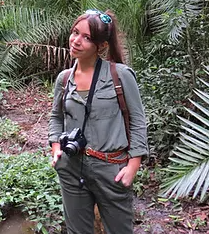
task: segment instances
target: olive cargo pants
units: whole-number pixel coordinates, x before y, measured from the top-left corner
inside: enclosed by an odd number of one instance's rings
[[[133,234],[132,218],[132,192],[131,188],[127,188],[120,182],[117,183],[113,180],[119,171],[125,164],[111,164],[92,157],[88,157],[84,155],[83,159],[82,176],[85,181],[82,188],[79,187],[79,179],[81,175],[81,156],[68,157],[64,152],[62,156],[57,162],[55,168],[58,174],[61,187],[65,220],[68,234],[94,234],[94,205],[97,204],[105,230],[106,234]]]

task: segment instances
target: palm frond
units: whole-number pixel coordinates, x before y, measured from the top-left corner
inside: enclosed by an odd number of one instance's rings
[[[71,11],[69,11],[69,15],[51,15],[51,12],[47,12],[46,10],[27,7],[8,6],[6,7],[0,7],[0,25],[3,30],[8,31],[13,31],[17,34],[15,39],[23,40],[25,42],[42,42],[49,39],[59,35],[61,33],[66,32],[69,28],[72,22]]]
[[[208,151],[205,150],[199,146],[192,143],[188,141],[181,137],[180,140],[180,141],[188,147],[190,147],[194,152],[204,155],[208,155]]]
[[[200,90],[196,89],[195,88],[194,93],[198,96],[202,99],[202,100],[208,104],[209,104],[209,95],[206,93]]]
[[[209,130],[207,129],[206,129],[200,125],[197,124],[189,120],[179,116],[177,116],[179,119],[187,125],[188,125],[192,128],[205,135],[205,136],[209,136]],[[184,128],[184,126],[181,127]],[[198,136],[198,133],[197,134]]]
[[[46,44],[30,43],[26,43],[16,40],[15,41],[9,42],[7,42],[7,46],[14,47],[18,49],[23,53],[24,52],[26,56],[29,55],[36,54],[37,57],[39,55],[44,57],[44,61],[47,66],[48,70],[50,70],[50,66],[54,64],[54,65],[58,64],[59,67],[61,65],[61,61],[64,61],[65,63],[64,67],[67,67],[69,64],[69,49],[67,48],[54,46]],[[28,49],[29,47],[30,49],[29,51]]]
[[[183,37],[185,30],[188,26],[190,21],[195,19],[195,17],[199,16],[203,8],[204,4],[204,0],[193,0],[189,1],[181,0],[180,1],[174,0],[150,0],[149,3],[148,13],[149,21],[149,26],[151,31],[165,35],[167,34],[170,41],[176,44],[182,36]]]
[[[2,42],[0,45],[0,72],[1,78],[6,78],[8,77],[4,74],[10,73],[11,74],[15,68],[16,69],[18,67],[18,63],[16,62],[17,54],[16,56],[16,51],[12,50],[12,48],[10,47],[6,47]]]
[[[0,48],[0,59],[1,63],[0,70],[0,74],[4,77],[9,79],[10,76],[15,77],[15,71],[17,67],[21,67],[20,60],[23,56],[30,58],[34,52],[34,56],[41,55],[40,57],[46,65],[48,70],[56,63],[56,66],[59,70],[61,65],[66,67],[69,62],[67,47],[62,47],[61,45],[66,46],[66,41],[70,26],[72,21],[72,17],[69,9],[69,16],[65,15],[56,15],[39,8],[21,6],[17,5],[7,5],[0,8],[0,42],[5,46]]]
[[[194,158],[201,159],[199,160],[204,160],[205,157],[201,155],[191,151],[191,149],[187,148],[186,148],[182,146],[181,147],[177,146],[176,149],[177,150],[179,151],[177,152],[183,152],[185,156],[188,155],[189,155]],[[176,171],[177,170],[180,168],[181,168],[183,167],[178,167],[180,166],[176,167]],[[174,166],[169,166],[169,168],[173,168],[173,167],[175,168]],[[184,167],[182,168],[184,169],[186,168]]]
[[[171,164],[165,170],[173,175],[168,178],[164,179],[164,180],[161,186],[161,196],[175,197],[175,199],[191,195],[194,199],[200,194],[200,201],[203,201],[209,188],[209,121],[209,112],[206,106],[209,104],[208,99],[209,98],[208,94],[197,89],[196,88],[195,92],[202,102],[200,105],[197,101],[190,100],[190,102],[196,107],[196,111],[192,110],[188,108],[185,108],[192,117],[193,115],[193,121],[188,120],[179,116],[178,116],[183,123],[182,128],[185,132],[180,132],[180,140],[182,143],[182,145],[177,146],[173,152],[174,156],[170,157]],[[206,81],[202,81],[203,84],[209,85]]]
[[[81,13],[82,13],[88,9],[97,9],[99,4],[98,1],[94,0],[81,0],[80,3],[81,9]],[[104,10],[106,10],[105,8]]]

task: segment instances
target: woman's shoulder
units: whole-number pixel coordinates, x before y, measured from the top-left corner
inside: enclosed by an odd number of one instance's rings
[[[126,64],[120,63],[115,63],[117,72],[119,73],[123,73],[123,74],[128,72],[129,74],[131,71],[132,75],[136,76],[135,75],[135,72],[131,67]],[[111,62],[109,61],[105,61],[105,63],[108,63],[109,67]]]
[[[57,77],[57,82],[61,82],[59,83],[65,82],[63,81],[67,78],[66,77],[68,78],[70,75],[72,71],[72,68],[68,69],[65,69],[60,72]]]
[[[120,78],[124,78],[122,77],[126,78],[131,76],[132,77],[135,79],[136,79],[136,75],[134,70],[129,66],[125,64],[120,63],[116,63],[116,69]]]
[[[72,68],[68,69],[65,69],[61,71],[58,75],[58,77],[63,77],[67,74],[69,73],[70,74],[72,70]]]

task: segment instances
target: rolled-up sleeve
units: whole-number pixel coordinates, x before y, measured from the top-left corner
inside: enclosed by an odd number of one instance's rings
[[[63,130],[64,119],[64,115],[62,107],[63,103],[63,83],[64,71],[58,75],[58,76],[55,83],[54,97],[52,109],[49,122],[49,132],[48,137],[49,143],[50,145],[55,142],[59,142],[59,138]]]
[[[134,157],[143,156],[147,156],[148,154],[147,133],[147,128],[145,114],[139,90],[133,70],[128,67],[123,67],[123,68],[120,72],[119,77],[121,80],[123,88],[125,98],[127,106],[129,112],[130,122],[130,148],[128,152],[131,158]]]

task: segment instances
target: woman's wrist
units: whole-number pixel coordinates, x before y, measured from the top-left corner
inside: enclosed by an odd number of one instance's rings
[[[55,142],[53,143],[52,144],[52,156],[54,156],[54,154],[56,151],[60,151],[60,143],[56,142]]]
[[[131,168],[135,171],[138,171],[139,167],[140,169],[141,163],[141,157],[140,156],[138,157],[130,158],[128,162],[128,166],[127,164],[128,167],[133,167]]]

